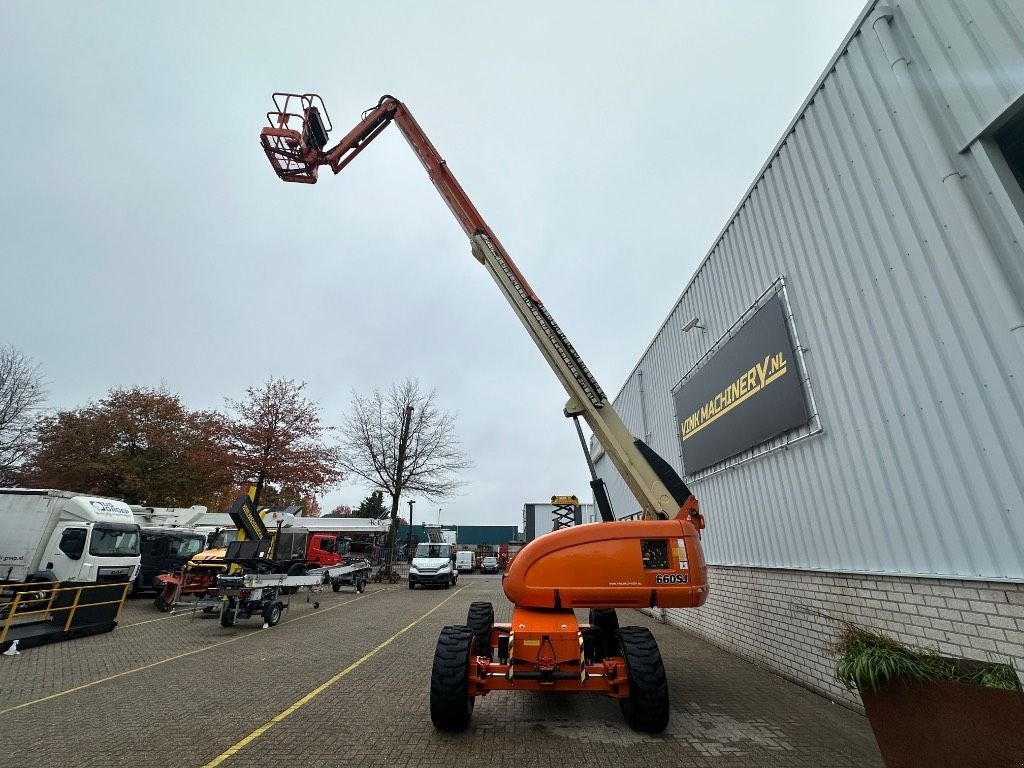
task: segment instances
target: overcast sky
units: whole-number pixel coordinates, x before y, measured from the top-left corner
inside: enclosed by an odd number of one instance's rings
[[[440,408],[458,413],[458,434],[474,463],[461,496],[441,503],[417,502],[416,517],[465,524],[520,524],[523,504],[570,492],[589,500],[588,473],[572,423],[560,413],[567,396],[488,275],[396,128],[390,129],[337,178],[325,170],[316,186],[280,183],[257,143],[274,91],[320,92],[340,138],[384,92],[403,99],[610,396],[619,389],[864,6],[863,0],[615,2],[125,3],[55,1],[5,4],[0,30],[3,158],[0,191],[0,344],[10,343],[42,365],[52,408],[76,408],[103,397],[111,387],[164,386],[193,408],[213,408],[276,375],[307,382],[328,423],[340,423],[352,397],[412,376],[437,391]],[[357,504],[370,489],[347,483],[321,500],[325,511],[340,503]]]

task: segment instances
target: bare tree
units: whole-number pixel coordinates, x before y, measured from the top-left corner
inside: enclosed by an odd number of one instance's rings
[[[0,346],[0,486],[14,483],[16,473],[33,446],[33,426],[35,413],[46,397],[39,365],[11,345]]]
[[[386,395],[375,389],[371,397],[362,397],[354,392],[350,412],[340,428],[342,447],[342,466],[346,472],[386,491],[392,497],[391,512],[392,527],[388,546],[394,546],[395,524],[402,491],[416,492],[431,501],[450,497],[464,483],[457,474],[473,465],[462,451],[455,435],[455,415],[439,410],[435,404],[436,391],[422,392],[417,380],[410,378],[399,384],[394,384]]]

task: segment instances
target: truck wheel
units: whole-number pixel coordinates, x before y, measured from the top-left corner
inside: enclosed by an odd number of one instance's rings
[[[493,605],[489,602],[473,602],[469,607],[466,624],[477,639],[478,655],[489,655],[490,647],[490,636],[494,621]]]
[[[234,625],[235,621],[235,607],[232,602],[226,602],[221,605],[220,622],[221,626],[226,627],[230,627]]]
[[[617,647],[616,632],[619,628],[619,622],[614,608],[591,608],[589,612],[589,623],[595,628],[595,649],[600,658],[608,657],[615,655]]]
[[[410,579],[408,585],[410,590],[416,589],[415,588],[415,582]]]
[[[467,626],[447,626],[442,629],[437,642],[432,667],[430,689],[430,709],[432,724],[439,730],[452,732],[465,731],[469,724],[475,703],[474,697],[469,695],[469,661],[475,648],[475,637]]]
[[[355,584],[356,592],[360,594],[364,592],[366,587],[367,583],[365,579],[358,579]]]
[[[275,626],[280,622],[283,612],[283,604],[279,601],[274,601],[267,606],[263,612],[263,616],[266,623],[271,627]]]
[[[669,718],[669,696],[666,675],[662,658],[655,639],[646,627],[625,627],[618,630],[616,635],[621,653],[625,660],[629,689],[629,699],[620,699],[620,706],[628,725],[636,732],[659,733],[666,728]]]
[[[342,585],[340,581],[333,581],[332,584],[332,588],[333,592],[338,593],[341,589]]]
[[[156,608],[161,612],[165,612],[169,610],[169,605],[163,598],[162,594],[158,594],[154,599],[153,603]]]
[[[291,565],[288,570],[286,576],[304,576],[307,572],[307,567],[305,563],[297,562]],[[300,588],[296,586],[288,586],[281,589],[283,594],[296,594]]]

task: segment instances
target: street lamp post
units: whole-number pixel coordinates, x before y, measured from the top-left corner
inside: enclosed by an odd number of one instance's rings
[[[409,517],[409,527],[407,537],[407,557],[411,558],[409,551],[411,548],[412,531],[413,521],[413,505],[415,504],[415,500],[408,500],[410,516]]]

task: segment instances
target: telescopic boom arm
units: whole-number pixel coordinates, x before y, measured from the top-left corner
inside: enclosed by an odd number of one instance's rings
[[[331,123],[321,98],[314,94],[274,94],[275,110],[267,113],[270,125],[261,131],[261,145],[279,177],[289,182],[316,183],[319,166],[327,166],[337,174],[392,122],[396,124],[426,170],[432,182],[471,241],[473,254],[488,270],[570,396],[564,410],[569,418],[582,416],[640,504],[645,518],[686,518],[700,529],[704,527],[697,500],[669,464],[641,441],[633,438],[585,364],[517,267],[405,105],[393,97],[385,95],[373,109],[367,111],[360,122],[332,148],[327,146]],[[595,497],[606,498],[600,481],[594,480]],[[599,505],[605,520],[613,519],[606,503]]]

